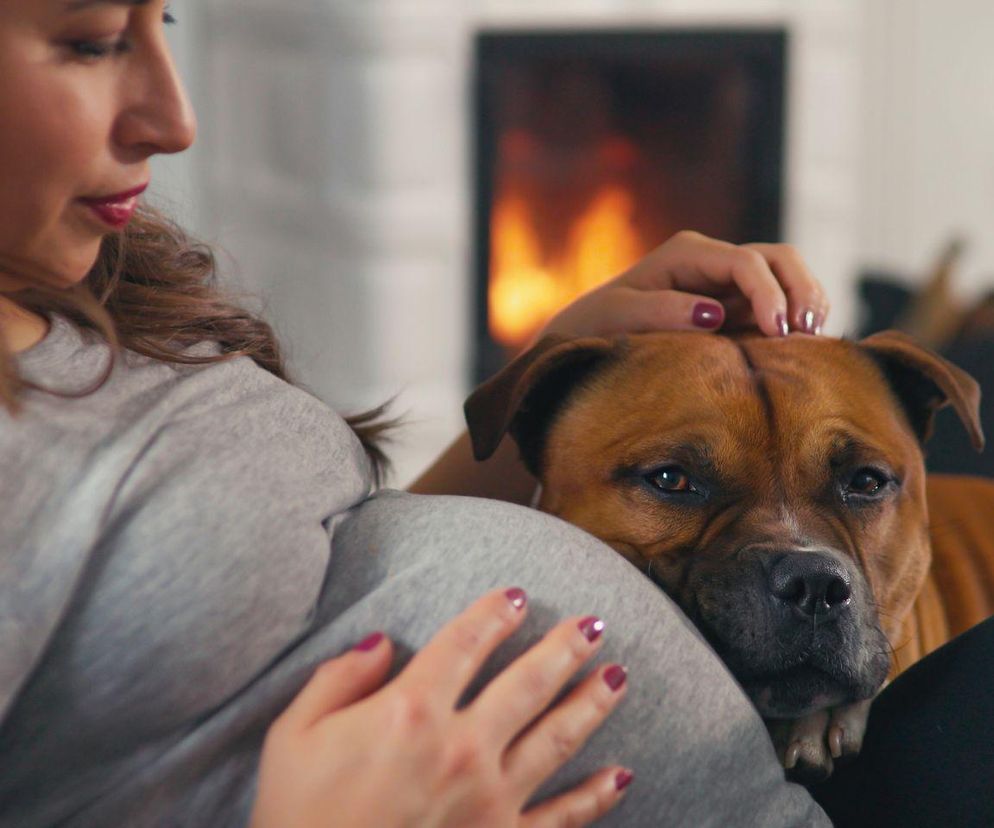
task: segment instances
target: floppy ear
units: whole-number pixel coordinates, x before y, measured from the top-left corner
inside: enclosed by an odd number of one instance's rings
[[[548,335],[532,348],[522,354],[472,393],[463,405],[476,460],[485,460],[494,453],[505,433],[509,432],[518,444],[526,466],[532,474],[538,476],[544,438],[553,418],[571,392],[615,351],[618,346],[610,340],[598,337],[570,339],[559,335]]]
[[[985,445],[979,416],[980,386],[970,375],[950,362],[924,347],[907,335],[896,331],[884,331],[862,340],[859,344],[878,362],[902,404],[919,439],[923,443],[931,436],[935,412],[951,403],[969,435],[974,448],[979,452]]]

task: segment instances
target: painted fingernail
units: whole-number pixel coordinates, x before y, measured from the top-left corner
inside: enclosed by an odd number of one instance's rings
[[[634,773],[629,770],[623,770],[616,773],[615,780],[616,790],[620,792],[626,788],[634,780]]]
[[[824,323],[825,319],[825,312],[817,312],[814,322],[814,334],[819,336],[822,332],[822,327]]]
[[[519,588],[511,588],[506,591],[505,594],[507,598],[515,609],[520,610],[525,606],[527,599],[525,591]]]
[[[594,616],[589,616],[584,618],[579,622],[578,627],[588,641],[593,642],[599,638],[604,629],[604,622],[600,619]]]
[[[376,648],[383,639],[385,635],[381,632],[374,632],[354,646],[354,650],[364,652],[369,652]]]
[[[716,303],[708,302],[699,302],[694,307],[692,315],[693,326],[704,329],[713,329],[719,327],[723,320],[723,310],[722,306]]]
[[[776,317],[776,324],[779,330],[780,336],[786,337],[789,332],[789,326],[785,314],[779,312]]]
[[[627,675],[625,668],[623,666],[615,664],[608,667],[605,671],[603,675],[604,680],[612,691],[617,691],[624,685]]]
[[[816,330],[816,323],[817,319],[815,311],[809,308],[804,313],[802,317],[802,330],[807,333],[814,334]]]

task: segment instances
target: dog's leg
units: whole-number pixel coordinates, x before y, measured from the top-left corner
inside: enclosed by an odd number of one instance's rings
[[[860,752],[872,699],[828,709],[820,710],[795,720],[768,720],[767,725],[779,758],[791,780],[807,784],[824,780],[831,775],[837,760],[843,762],[856,756]]]

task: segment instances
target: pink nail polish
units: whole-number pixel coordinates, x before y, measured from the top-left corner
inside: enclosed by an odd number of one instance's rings
[[[692,315],[692,322],[695,327],[706,329],[714,329],[720,326],[723,320],[723,310],[722,306],[716,303],[708,302],[699,302],[694,307]]]
[[[615,664],[607,668],[604,673],[603,677],[606,683],[612,691],[617,691],[624,685],[627,675],[625,668],[621,665]]]
[[[384,634],[381,632],[374,632],[354,646],[354,650],[362,652],[368,652],[374,650],[384,638]]]
[[[802,330],[807,333],[811,334],[815,334],[817,317],[813,309],[807,308],[802,316]]]
[[[823,312],[818,312],[815,318],[814,323],[814,328],[813,333],[816,335],[821,335],[822,331],[822,327],[824,323],[826,314]]]
[[[590,643],[594,643],[600,636],[604,629],[604,622],[595,616],[589,616],[584,618],[579,622],[578,626],[580,630]]]
[[[783,313],[778,313],[776,317],[776,324],[781,336],[786,337],[790,331],[786,317]]]
[[[634,779],[634,773],[628,770],[622,770],[617,773],[615,780],[616,790],[620,792],[626,788]]]
[[[515,609],[520,610],[524,607],[527,601],[527,597],[525,591],[519,588],[511,588],[506,591],[505,595]]]

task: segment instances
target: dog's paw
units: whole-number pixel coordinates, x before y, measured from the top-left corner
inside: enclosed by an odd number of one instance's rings
[[[779,758],[790,780],[806,784],[811,784],[829,777],[834,767],[833,759],[827,744],[826,737],[830,719],[830,710],[819,710],[800,719],[770,723],[770,732]]]
[[[836,764],[844,764],[857,756],[861,749],[866,729],[872,698],[862,701],[832,709],[827,731],[826,738],[830,753]]]
[[[836,766],[854,758],[861,750],[871,699],[852,704],[818,711],[796,720],[767,722],[779,758],[791,780],[809,785],[828,779]]]

